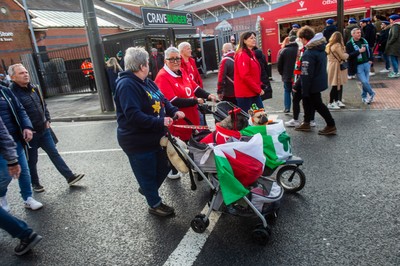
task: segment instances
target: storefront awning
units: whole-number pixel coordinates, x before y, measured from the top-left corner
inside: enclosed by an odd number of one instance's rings
[[[385,4],[377,6],[371,6],[371,9],[376,10],[382,10],[396,8],[400,8],[400,3],[396,3],[392,4]]]
[[[336,17],[337,15],[337,11],[332,11],[330,12],[318,13],[314,14],[310,14],[298,17],[293,17],[289,18],[279,19],[276,21],[278,24],[287,23],[297,22],[301,21],[318,19],[323,18],[332,17]],[[359,13],[366,13],[368,9],[369,8],[363,7],[359,7],[361,8],[356,8],[344,10],[344,15],[349,15]]]

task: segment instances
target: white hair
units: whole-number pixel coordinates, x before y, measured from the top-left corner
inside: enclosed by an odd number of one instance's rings
[[[18,67],[25,67],[20,63],[16,63],[18,64],[14,64],[10,66],[9,65],[8,72],[7,70],[9,76],[11,77],[15,75],[15,68]]]
[[[165,50],[164,54],[165,52],[165,58],[170,58],[170,54],[173,53],[178,53],[178,54],[180,53],[178,49],[176,47],[172,47],[172,46],[170,47],[166,50]]]
[[[183,42],[179,44],[178,47],[179,52],[180,52],[186,47],[191,47],[190,43],[187,42]]]
[[[149,55],[147,51],[142,47],[131,47],[126,50],[124,58],[125,68],[125,70],[130,70],[133,72],[138,72],[141,68],[142,66],[146,66],[148,63]]]

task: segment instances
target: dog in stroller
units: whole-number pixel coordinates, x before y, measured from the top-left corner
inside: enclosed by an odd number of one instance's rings
[[[271,216],[276,216],[280,201],[284,190],[288,192],[296,192],[304,186],[305,180],[304,173],[298,168],[304,162],[299,158],[287,158],[282,166],[271,169],[265,166],[266,159],[263,148],[263,137],[259,134],[238,141],[233,138],[226,143],[216,145],[199,142],[207,134],[203,132],[197,135],[193,135],[188,144],[189,154],[182,150],[183,157],[187,160],[188,166],[206,181],[212,192],[212,197],[209,203],[209,209],[206,214],[198,214],[191,222],[191,228],[198,233],[204,232],[209,224],[209,216],[213,210],[226,212],[230,214],[243,216],[255,215],[263,222],[252,231],[252,237],[256,243],[265,245],[270,237],[270,228],[266,219]],[[237,123],[234,118],[243,117],[250,119],[249,115],[232,104],[227,102],[218,102],[215,113],[208,108],[214,116],[215,120],[220,122],[230,116],[232,121],[221,123],[226,127],[238,130],[232,125]],[[230,193],[229,188],[233,184],[237,185],[234,194]],[[276,180],[270,176],[278,168],[279,169]],[[234,159],[238,165],[231,165]],[[296,179],[295,186],[290,184]],[[223,165],[228,161],[230,166]],[[213,135],[214,139],[213,143],[217,143]],[[236,115],[232,116],[233,111]]]

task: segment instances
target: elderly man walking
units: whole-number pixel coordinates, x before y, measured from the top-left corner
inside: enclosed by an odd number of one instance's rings
[[[10,87],[15,95],[24,107],[33,125],[34,131],[33,137],[30,143],[31,147],[28,151],[29,161],[28,161],[33,189],[36,192],[43,192],[44,188],[40,183],[37,171],[38,153],[39,146],[48,154],[50,159],[57,169],[65,178],[69,185],[73,185],[78,181],[83,178],[84,174],[74,174],[66,164],[56,148],[51,132],[50,125],[50,115],[45,102],[38,88],[30,83],[30,77],[28,72],[22,64],[14,64],[9,67],[8,72],[13,82]]]

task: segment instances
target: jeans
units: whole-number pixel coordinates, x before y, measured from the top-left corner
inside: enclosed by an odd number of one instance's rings
[[[48,155],[50,159],[58,171],[67,179],[73,176],[72,172],[60,155],[57,149],[50,132],[50,128],[46,128],[43,132],[38,132],[33,134],[33,138],[30,142],[31,149],[28,150],[29,158],[28,162],[32,181],[32,185],[39,185],[39,179],[37,171],[38,151],[39,147],[43,149]]]
[[[6,211],[2,208],[0,206],[0,228],[3,229],[9,233],[13,238],[17,238],[22,239],[27,237],[32,233],[32,229],[28,227],[28,225],[23,221],[13,216]]]
[[[329,110],[326,105],[322,102],[321,93],[313,93],[308,97],[304,97],[303,100],[303,106],[305,114],[304,115],[304,122],[310,123],[310,121],[314,119],[315,111],[317,111],[324,119],[327,124],[327,126],[335,126],[335,123],[333,118]]]
[[[290,110],[291,106],[291,101],[292,89],[293,85],[292,82],[284,82],[284,109]]]
[[[32,197],[31,178],[25,153],[22,145],[20,141],[17,141],[17,147],[18,161],[21,168],[21,173],[19,179],[18,179],[20,190],[21,195],[24,201],[26,201],[28,197]],[[0,154],[0,197],[5,196],[7,192],[7,188],[12,179],[8,172],[7,161]]]
[[[383,56],[385,63],[385,67],[388,71],[389,70],[391,65],[389,56],[384,53],[383,52]]]
[[[368,94],[371,96],[375,94],[375,93],[372,89],[369,83],[369,75],[370,69],[370,65],[367,61],[367,63],[359,64],[357,67],[357,76],[360,81],[362,84],[362,91],[361,96],[364,100],[366,98]]]
[[[398,73],[399,72],[398,65],[399,64],[398,61],[398,56],[395,56],[391,55],[389,56],[392,64],[393,70],[394,73]]]
[[[156,207],[163,201],[159,195],[158,190],[164,181],[167,175],[170,170],[167,157],[166,152],[160,148],[159,150],[146,152],[138,153],[127,154],[131,167],[136,178],[146,198],[147,202],[150,207]]]
[[[253,97],[237,97],[237,103],[240,108],[247,113],[251,108],[254,103],[258,108],[264,108],[262,101],[260,96],[255,96]]]

